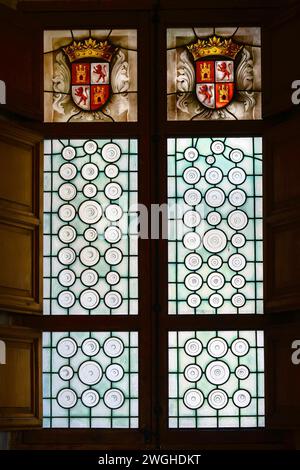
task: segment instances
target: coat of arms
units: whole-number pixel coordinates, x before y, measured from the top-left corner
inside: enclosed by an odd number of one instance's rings
[[[103,107],[109,98],[111,89],[110,84],[110,62],[115,52],[116,48],[107,42],[98,42],[96,39],[90,38],[83,41],[75,41],[71,44],[63,49],[68,58],[71,65],[71,88],[72,98],[75,104],[84,111],[96,111]]]
[[[232,41],[232,39],[223,39],[217,36],[213,36],[205,40],[200,39],[195,43],[187,46],[188,50],[192,53],[195,62],[196,80],[196,95],[198,100],[205,106],[212,109],[219,109],[227,106],[231,101],[234,95],[235,84],[234,77],[234,61],[236,56],[243,46]]]

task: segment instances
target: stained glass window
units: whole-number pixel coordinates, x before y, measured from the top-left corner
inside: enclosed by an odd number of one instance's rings
[[[264,372],[263,331],[181,331],[177,332],[169,332],[169,428],[230,428],[259,427],[264,426]]]
[[[68,30],[64,31],[44,31],[44,121],[49,122],[104,122],[137,121],[137,34],[136,30]]]
[[[128,315],[138,315],[138,142],[127,133],[127,138],[118,138],[95,131],[98,138],[45,140],[44,173],[44,314],[51,316],[49,330],[43,334],[43,424],[45,428],[139,428],[139,341],[143,342],[147,321],[131,331]],[[170,360],[158,368],[168,386],[168,409],[163,419],[169,428],[255,428],[264,426],[264,334],[248,325],[242,330],[235,324],[236,314],[263,314],[262,223],[262,139],[258,137],[184,137],[167,139],[168,235],[168,315],[208,315],[206,330],[190,325],[187,317],[180,331],[169,331],[168,340],[160,345]],[[211,120],[261,120],[261,28],[249,27],[192,28],[167,29],[167,117],[168,121]],[[137,122],[137,29],[108,29],[104,30],[56,30],[44,32],[44,122],[68,123]],[[218,330],[215,314],[234,314],[229,330]],[[97,325],[81,328],[75,315],[94,315]],[[100,315],[107,315],[102,332],[98,324]],[[64,316],[56,329],[55,315]],[[154,346],[155,339],[148,344],[147,355]],[[141,406],[141,422],[146,417]],[[116,318],[112,315],[118,315],[118,326],[114,329]],[[152,266],[161,267],[156,258]]]
[[[226,120],[261,119],[261,49],[260,28],[254,27],[235,27],[167,29],[167,88],[168,120]]]
[[[133,139],[118,139],[70,140],[49,140],[45,142],[44,195],[44,313],[50,315],[102,314],[107,315],[122,314],[133,315],[138,313],[137,230],[136,210],[137,198],[137,141]]]
[[[43,336],[43,403],[44,427],[69,428],[138,428],[138,332],[117,332],[46,332]]]
[[[262,138],[228,138],[168,138],[168,191],[169,213],[169,252],[168,256],[169,272],[169,314],[263,314],[263,305],[262,232]]]

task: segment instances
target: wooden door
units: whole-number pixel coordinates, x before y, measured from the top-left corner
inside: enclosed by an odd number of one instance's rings
[[[269,401],[267,407],[267,425],[273,429],[283,429],[288,432],[290,445],[299,448],[300,408],[299,396],[300,390],[300,367],[296,360],[300,336],[300,282],[299,278],[300,254],[300,230],[299,145],[300,107],[292,102],[292,82],[300,77],[300,68],[292,49],[284,46],[285,39],[292,43],[296,40],[300,22],[300,10],[298,4],[286,11],[284,15],[272,22],[267,31],[269,39],[268,46],[270,51],[268,60],[270,66],[265,103],[265,108],[268,126],[265,135],[265,211],[265,314],[267,319],[266,336],[266,354],[269,361],[266,368],[266,390]],[[284,56],[285,68],[280,73],[279,66]]]

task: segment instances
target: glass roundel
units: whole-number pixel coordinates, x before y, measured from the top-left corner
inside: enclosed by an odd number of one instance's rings
[[[169,229],[168,246],[169,314],[263,314],[262,225],[262,139],[258,137],[252,138],[168,138],[168,187]]]
[[[100,139],[74,140],[45,140],[44,193],[44,313],[52,315],[92,315],[96,314],[111,315],[117,314],[134,315],[138,313],[137,247],[137,215],[132,206],[137,204],[137,143],[135,139],[104,140]]]

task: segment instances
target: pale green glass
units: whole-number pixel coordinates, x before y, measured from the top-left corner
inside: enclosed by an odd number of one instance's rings
[[[169,428],[218,428],[227,427],[240,428],[260,427],[264,426],[264,349],[263,331],[233,331],[189,331],[169,332]],[[188,341],[196,339],[200,349],[191,355]],[[190,397],[195,393],[202,398],[198,403]],[[190,369],[195,370],[200,370],[199,376],[189,373]]]
[[[43,337],[43,405],[44,427],[77,428],[138,428],[138,332],[44,332]],[[121,346],[119,353],[116,357],[106,349],[105,342],[111,338],[116,339]],[[114,408],[110,406],[110,401],[105,398],[111,389],[117,390],[121,402],[117,402],[118,407]],[[61,351],[60,346],[65,338],[75,344],[75,349],[68,354],[68,349]],[[85,362],[91,362],[93,369],[89,370],[90,375],[81,374],[80,369]],[[84,342],[91,340],[97,345],[94,351],[85,350]],[[109,368],[113,363],[121,372],[119,376],[109,374]],[[94,403],[85,400],[87,391],[91,391],[96,398]],[[71,395],[71,400],[60,398],[60,394],[65,388]],[[101,375],[92,382],[90,378],[95,370],[100,370]],[[66,365],[71,372],[69,376],[62,374]]]
[[[188,138],[168,139],[168,163],[169,247],[168,251],[169,293],[169,314],[263,314],[263,271],[262,224],[262,138],[222,138]],[[199,262],[191,265],[189,259],[195,260],[197,256]]]
[[[138,243],[136,227],[137,181],[137,141],[133,139],[107,139],[77,140],[45,140],[44,198],[44,314],[57,315],[96,314],[108,315],[119,314],[134,315],[138,313]],[[92,248],[98,257],[94,262],[82,257],[81,251],[87,248]],[[71,249],[74,256],[70,263],[64,265],[64,259],[59,256],[62,250]],[[91,275],[95,277],[95,282],[86,281],[84,270],[93,270]],[[62,279],[66,268],[73,279],[70,284]],[[89,229],[95,230],[95,239],[86,239],[85,232]],[[107,227],[119,234],[119,238],[107,237]],[[66,232],[70,230],[74,231],[74,236],[67,237],[61,236],[62,226]],[[70,217],[62,212],[67,205],[73,212]],[[112,284],[108,282],[108,275],[117,277]],[[119,215],[106,212],[110,209],[120,211]],[[92,193],[87,193],[87,185],[91,185]],[[110,257],[106,257],[108,249],[113,250]],[[84,214],[82,207],[86,207]]]

